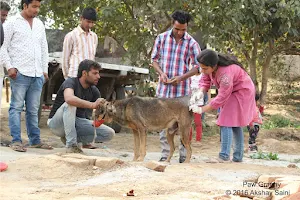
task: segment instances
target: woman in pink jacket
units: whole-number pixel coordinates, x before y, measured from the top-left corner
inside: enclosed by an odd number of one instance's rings
[[[221,149],[218,160],[219,162],[230,161],[230,153],[232,142],[233,140],[234,148],[232,161],[237,162],[241,162],[243,158],[244,146],[244,142],[243,127],[247,126],[252,120],[255,114],[255,87],[250,77],[241,64],[231,57],[219,54],[212,50],[207,49],[202,51],[198,56],[197,59],[200,64],[199,72],[204,73],[199,84],[199,90],[197,94],[192,96],[190,103],[191,104],[190,109],[195,113],[201,113],[220,108],[221,110],[217,122],[221,129]],[[202,107],[196,106],[192,103],[198,99],[203,98],[203,92],[206,92],[213,83],[218,89],[218,95],[208,104]],[[180,81],[196,73],[196,68],[184,77],[175,77],[176,82]]]

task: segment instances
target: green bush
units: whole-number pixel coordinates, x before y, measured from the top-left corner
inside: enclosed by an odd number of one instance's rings
[[[278,155],[277,153],[273,153],[271,152],[269,153],[265,153],[261,151],[258,152],[254,154],[250,155],[250,158],[255,159],[272,160],[279,160]]]
[[[272,116],[268,119],[264,120],[263,126],[261,126],[265,129],[281,128],[286,127],[290,127],[292,126],[292,122],[288,119],[282,116],[277,114]]]

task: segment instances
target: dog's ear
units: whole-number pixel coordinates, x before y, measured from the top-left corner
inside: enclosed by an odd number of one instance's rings
[[[115,91],[112,93],[111,100],[113,103],[116,99],[116,93]]]

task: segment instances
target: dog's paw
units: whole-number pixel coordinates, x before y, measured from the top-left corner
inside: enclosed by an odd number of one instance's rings
[[[144,157],[140,157],[136,160],[139,162],[143,162],[144,161]]]

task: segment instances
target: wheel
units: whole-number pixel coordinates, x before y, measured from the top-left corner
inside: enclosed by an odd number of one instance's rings
[[[125,88],[121,86],[119,86],[115,88],[116,97],[117,101],[119,99],[124,99],[125,97]],[[112,122],[110,126],[110,127],[114,129],[116,133],[119,133],[120,132],[122,127],[118,124],[114,122]]]

